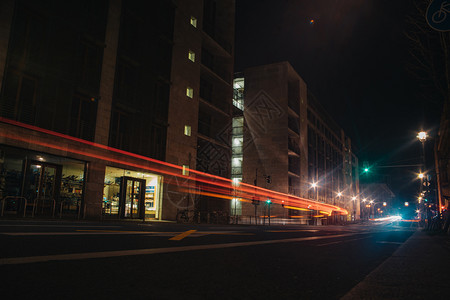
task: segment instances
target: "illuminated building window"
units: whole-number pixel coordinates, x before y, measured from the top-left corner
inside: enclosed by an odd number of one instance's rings
[[[243,111],[244,109],[244,78],[235,78],[233,82],[233,87],[234,91],[233,96],[233,105],[237,108]]]
[[[192,98],[193,98],[193,88],[188,87],[186,90],[186,93],[187,97]]]
[[[183,165],[182,170],[182,175],[188,176],[189,174],[189,166],[187,165]]]
[[[188,59],[193,62],[195,62],[195,52],[194,52],[191,50],[189,50],[188,55]]]
[[[190,24],[194,27],[197,28],[197,19],[195,17],[191,16],[190,20]]]
[[[191,126],[187,125],[185,125],[184,130],[184,134],[187,136],[191,136]]]

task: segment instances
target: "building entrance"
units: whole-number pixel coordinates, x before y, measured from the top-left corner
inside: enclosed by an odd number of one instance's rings
[[[60,191],[61,183],[62,166],[45,162],[33,161],[28,161],[26,165],[25,173],[24,190],[23,194],[27,200],[24,204],[23,210],[32,210],[32,214],[50,214],[54,216]]]
[[[105,217],[118,218],[156,219],[160,219],[161,213],[161,186],[162,176],[155,174],[116,168],[107,166],[105,172],[105,183],[103,193],[103,214]]]
[[[122,218],[144,218],[144,207],[145,185],[145,180],[136,178],[128,177],[123,177],[121,181],[122,184],[121,189],[120,202],[121,210],[120,208]]]

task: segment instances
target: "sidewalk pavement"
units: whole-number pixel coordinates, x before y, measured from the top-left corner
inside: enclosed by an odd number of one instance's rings
[[[450,238],[448,235],[432,233],[418,229],[409,239],[394,252],[394,254],[368,275],[368,276],[345,295],[342,299],[346,300],[351,299],[450,299]]]

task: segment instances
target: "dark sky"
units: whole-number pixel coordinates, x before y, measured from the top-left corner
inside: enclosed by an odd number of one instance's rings
[[[408,67],[413,61],[408,51],[411,46],[404,33],[408,28],[406,17],[413,9],[412,0],[236,0],[236,38],[235,71],[241,71],[248,67],[283,61],[289,61],[324,107],[352,140],[361,164],[365,161],[378,166],[375,170],[378,175],[389,175],[392,190],[400,197],[412,197],[417,189],[413,183],[415,168],[382,168],[388,166],[421,163],[421,145],[415,138],[419,129],[431,130],[434,135],[438,124],[440,107],[423,99],[418,80],[408,71]],[[314,25],[309,24],[310,19],[314,19]]]

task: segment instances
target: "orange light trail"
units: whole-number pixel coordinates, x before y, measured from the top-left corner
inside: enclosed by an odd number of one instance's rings
[[[234,186],[234,182],[230,179],[190,169],[189,170],[190,175],[182,175],[182,166],[172,164],[129,152],[77,138],[67,135],[0,117],[1,122],[65,139],[91,146],[100,149],[117,153],[136,158],[155,164],[155,166],[150,166],[118,159],[109,155],[102,155],[95,153],[70,148],[69,146],[62,146],[55,143],[38,141],[31,138],[25,138],[2,132],[0,132],[0,136],[17,141],[41,146],[92,158],[115,163],[149,171],[159,174],[173,176],[177,178],[185,179],[186,183],[180,184],[185,188],[189,188],[189,192],[209,196],[225,199],[239,198],[240,201],[249,202],[254,199],[262,201],[269,199],[276,204],[287,204],[286,208],[302,210],[316,210],[329,215],[334,211],[344,215],[348,214],[347,210],[336,206],[265,189],[244,183]],[[172,184],[171,180],[164,179],[165,183]]]

